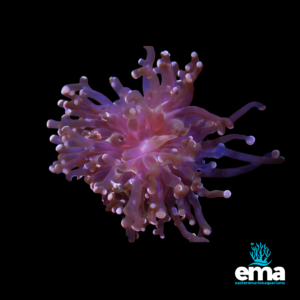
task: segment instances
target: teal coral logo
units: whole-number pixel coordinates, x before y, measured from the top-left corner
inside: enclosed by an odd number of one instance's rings
[[[269,249],[265,244],[259,243],[250,243],[252,251],[251,250],[250,255],[254,262],[248,265],[248,267],[243,266],[239,266],[235,271],[235,276],[237,280],[234,284],[241,285],[272,285],[285,284],[285,269],[281,266],[277,266],[272,268],[268,266],[272,260],[269,261],[271,253]],[[246,252],[245,256],[247,255],[248,259],[250,258]]]
[[[269,261],[267,261],[271,253],[271,252],[267,246],[265,245],[267,244],[263,245],[261,243],[254,246],[253,247],[254,243],[251,243],[251,249],[254,251],[249,253],[254,261],[253,263],[249,264],[249,266],[251,265],[266,266],[270,264],[272,260],[268,262]]]

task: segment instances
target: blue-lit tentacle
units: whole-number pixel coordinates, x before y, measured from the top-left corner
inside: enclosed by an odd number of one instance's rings
[[[207,169],[201,170],[201,176],[204,177],[224,178],[232,177],[246,173],[251,171],[260,166],[260,164],[248,164],[248,165],[236,168],[220,169]]]
[[[230,116],[229,118],[233,123],[238,119],[252,108],[255,107],[259,109],[260,110],[265,110],[266,106],[259,102],[250,102]]]

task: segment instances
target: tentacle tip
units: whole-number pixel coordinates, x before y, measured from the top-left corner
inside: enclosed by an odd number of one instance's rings
[[[168,51],[166,50],[160,53],[164,56],[170,55]]]
[[[160,158],[162,157],[158,156],[157,158],[158,162],[162,164],[163,163],[165,162]]]
[[[62,170],[65,175],[67,175],[69,172],[69,170],[65,168],[62,169],[64,170]]]
[[[262,111],[266,109],[266,106],[262,106],[262,107],[257,108]]]
[[[192,83],[193,81],[193,80],[190,74],[189,73],[185,75],[185,78],[187,82]]]
[[[255,137],[253,136],[249,136],[246,141],[247,144],[249,145],[253,145],[255,141]]]
[[[131,76],[135,79],[139,78],[138,77],[136,73],[134,72],[136,71],[132,71],[131,74]]]
[[[195,221],[194,220],[190,220],[189,223],[189,225],[193,226],[194,224],[195,226]]]
[[[163,219],[166,215],[167,214],[163,211],[159,211],[156,213],[156,217],[160,219]]]
[[[155,189],[154,191],[152,190],[148,187],[147,189],[147,193],[150,195],[154,194],[155,193]]]
[[[186,213],[185,209],[179,209],[178,212],[180,216],[184,216]]]
[[[155,207],[156,209],[156,205],[157,204],[154,203],[150,204],[150,208],[154,209]]]
[[[224,194],[224,198],[226,198],[226,199],[230,197],[231,197],[231,192],[229,190],[225,190],[227,191],[224,191],[223,196]]]
[[[280,154],[279,150],[273,150],[272,153],[272,158],[278,158]]]
[[[203,230],[205,231],[203,231],[205,235],[210,235],[211,233],[211,229],[210,231],[207,227],[206,229]]]
[[[197,62],[196,66],[198,67],[196,68],[200,68],[204,65],[203,64],[200,60],[199,62]]]
[[[65,132],[69,129],[70,129],[70,126],[66,125],[67,126],[62,127],[61,131],[64,133]]]
[[[62,88],[61,93],[61,94],[65,95],[63,94],[68,94],[70,92],[70,88],[66,85]]]
[[[59,107],[63,107],[63,105],[65,101],[66,100],[62,100],[62,99],[58,101],[57,104]]]
[[[56,148],[56,152],[57,151],[61,150],[63,147],[63,145],[62,144],[58,144],[60,145],[56,146],[55,150]]]
[[[136,112],[135,108],[130,108],[129,112],[131,115],[135,115],[136,113]]]

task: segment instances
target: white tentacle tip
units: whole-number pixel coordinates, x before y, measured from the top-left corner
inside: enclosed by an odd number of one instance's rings
[[[131,76],[135,79],[137,79],[137,76],[133,70],[131,73]]]
[[[190,220],[189,223],[189,225],[193,226],[194,224],[195,226],[195,221],[194,220]]]
[[[200,60],[199,62],[197,62],[196,66],[198,67],[196,68],[200,68],[204,65],[203,64]]]
[[[171,210],[172,212],[175,216],[178,215],[178,212],[176,208],[174,207],[173,206]]]
[[[63,107],[63,105],[65,101],[66,100],[62,100],[62,99],[58,101],[57,104],[59,107]]]
[[[214,161],[212,162],[211,163],[211,168],[214,169],[217,167],[217,163]]]
[[[203,231],[205,235],[210,235],[211,233],[211,231],[210,230],[206,228],[207,229],[203,229],[205,230]]]
[[[131,115],[135,115],[136,113],[136,112],[135,108],[130,108],[129,112]]]
[[[191,73],[190,75],[189,73],[185,75],[185,77],[186,81],[190,83],[193,82],[191,75]]]
[[[156,213],[156,217],[160,219],[163,219],[166,215],[167,214],[163,211],[159,211]]]
[[[69,172],[69,170],[65,168],[62,169],[64,170],[62,170],[65,175],[67,175]]]
[[[225,190],[223,194],[224,196],[224,198],[228,198],[231,197],[231,192],[229,190]]]
[[[65,85],[62,89],[61,92],[62,94],[66,94],[70,92],[70,88],[69,87]]]
[[[158,162],[162,164],[163,163],[165,162],[160,158],[162,157],[158,156],[157,161],[158,159]]]
[[[273,150],[272,153],[272,158],[278,158],[280,154],[279,150]]]
[[[56,148],[56,152],[57,151],[61,150],[63,147],[63,145],[62,144],[58,144],[60,145],[56,146],[55,150]]]
[[[113,198],[114,194],[112,193],[110,193],[107,198],[110,202]]]
[[[170,53],[166,50],[160,53],[164,56],[170,55],[168,54]]]
[[[255,137],[251,136],[249,136],[246,141],[247,144],[249,145],[253,145],[255,141]]]

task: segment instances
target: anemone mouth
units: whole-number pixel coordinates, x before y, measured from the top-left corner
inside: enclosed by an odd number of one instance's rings
[[[171,62],[169,51],[163,51],[157,63],[157,67],[153,68],[155,53],[153,46],[145,46],[147,57],[138,61],[140,68],[132,71],[133,78],[143,77],[143,94],[123,86],[117,77],[110,77],[109,82],[119,97],[114,103],[104,95],[94,90],[89,86],[87,77],[82,76],[79,83],[65,85],[60,92],[71,101],[60,100],[57,105],[66,110],[60,121],[49,120],[46,127],[58,129],[58,135],[52,135],[49,140],[57,145],[58,159],[49,167],[50,171],[57,174],[64,173],[69,181],[74,177],[78,179],[82,177],[94,192],[102,195],[102,200],[107,210],[124,216],[121,224],[125,229],[130,243],[136,240],[139,231],[144,231],[149,224],[157,226],[153,233],[164,239],[164,223],[172,219],[184,237],[191,242],[208,242],[204,237],[211,233],[211,228],[203,217],[199,197],[213,198],[218,197],[229,198],[232,193],[228,190],[207,190],[201,181],[206,177],[233,177],[253,170],[262,164],[278,164],[285,161],[277,149],[261,157],[242,153],[226,148],[225,144],[233,139],[244,140],[249,146],[255,142],[255,137],[237,134],[224,135],[226,130],[234,128],[234,122],[252,108],[265,109],[264,105],[258,102],[250,102],[228,118],[219,117],[199,107],[190,107],[194,90],[193,84],[204,67],[196,52],[191,53],[191,60],[182,71],[176,62]],[[204,158],[220,159],[225,156],[247,162],[246,166],[228,169],[218,169],[216,162],[205,163]],[[191,225],[199,224],[198,234],[189,232],[185,226],[185,220]],[[206,139],[207,136],[216,132],[221,136],[213,140]],[[158,73],[162,79],[160,83]]]

